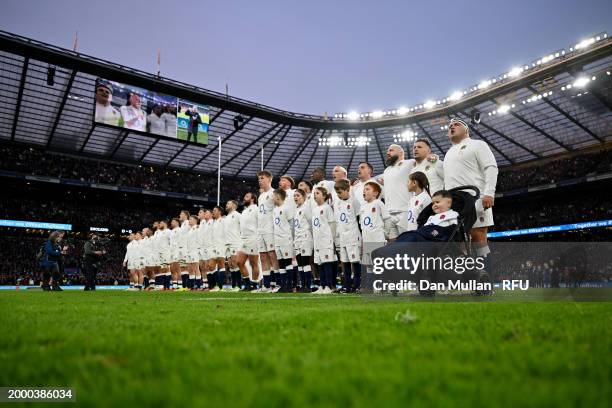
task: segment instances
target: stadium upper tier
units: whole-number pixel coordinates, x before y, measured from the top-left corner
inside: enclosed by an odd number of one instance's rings
[[[480,122],[472,124],[472,136],[489,142],[500,166],[511,165],[603,143],[612,139],[611,105],[612,40],[603,33],[564,50],[558,50],[538,60],[518,67],[447,97],[415,106],[360,114],[355,113],[321,116],[292,113],[207,90],[5,32],[0,32],[0,138],[18,143],[41,146],[49,150],[134,163],[145,163],[206,173],[216,172],[218,164],[218,137],[222,139],[221,165],[223,175],[251,178],[262,165],[276,174],[288,173],[297,178],[305,177],[317,166],[329,167],[339,164],[352,169],[359,161],[368,160],[379,173],[384,167],[385,148],[395,141],[409,148],[414,137],[430,138],[435,153],[443,155],[449,147],[445,126],[453,115],[468,120],[480,115]],[[172,138],[95,123],[93,119],[96,78],[119,82],[209,106],[209,145],[195,144]],[[243,129],[237,129],[233,123],[238,115],[244,118]]]

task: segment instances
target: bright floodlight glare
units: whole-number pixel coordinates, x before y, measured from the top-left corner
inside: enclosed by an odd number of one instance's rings
[[[490,81],[492,80],[484,80],[486,81],[482,81],[478,86],[479,89],[484,89],[490,86],[492,82]]]
[[[509,71],[507,75],[510,77],[515,77],[521,74],[523,70],[523,68],[519,67],[514,67]]]
[[[397,112],[399,116],[400,115],[404,115],[408,113],[409,111],[409,109],[405,107],[401,106],[403,107],[398,108]]]
[[[423,105],[426,109],[429,109],[435,106],[435,101],[431,100],[427,100]]]
[[[372,112],[370,116],[374,119],[376,119],[380,118],[385,114],[381,111],[379,110],[375,110],[377,111]]]
[[[460,100],[463,95],[463,93],[459,91],[456,91],[450,95],[449,100],[454,101]]]
[[[575,49],[580,49],[585,48],[594,43],[595,41],[595,39],[594,38],[590,38],[585,40],[584,40],[579,43],[575,46]]]
[[[511,106],[503,104],[505,105],[502,105],[496,110],[500,113],[504,114],[508,112],[510,109],[510,107]]]
[[[359,114],[356,112],[354,111],[352,111],[347,114],[347,118],[350,120],[357,120],[359,118]]]
[[[578,87],[584,87],[590,80],[589,78],[585,77],[581,77],[579,78],[578,78],[574,81],[573,86]]]

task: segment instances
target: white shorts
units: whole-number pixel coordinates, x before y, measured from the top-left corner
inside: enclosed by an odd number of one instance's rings
[[[352,244],[354,245],[340,246],[340,261],[344,263],[348,263],[348,262],[352,263],[361,261],[361,248],[360,244]]]
[[[200,248],[199,253],[199,257],[201,261],[205,261],[209,259],[210,259],[209,253],[207,248]]]
[[[162,252],[160,255],[160,259],[161,265],[166,266],[170,264],[171,262],[171,254],[168,250],[168,252]]]
[[[482,198],[480,198],[475,202],[476,212],[476,221],[473,226],[473,228],[485,227],[494,226],[493,216],[493,212],[492,208],[484,210],[482,203]]]
[[[227,257],[231,257],[235,255],[240,251],[242,246],[241,243],[229,243],[226,248],[226,255]]]
[[[240,250],[248,255],[258,255],[259,253],[259,246],[257,240],[253,239],[244,239],[243,238],[242,243]]]
[[[127,269],[130,270],[138,269],[136,265],[135,261],[133,261],[129,260],[127,263]]]
[[[277,246],[275,248],[277,259],[290,259],[293,257],[294,253],[292,246],[290,242],[285,245]]]
[[[195,263],[199,262],[200,256],[199,252],[198,250],[194,250],[192,251],[188,251],[186,255],[186,262],[189,263]]]
[[[176,248],[176,249],[172,255],[172,262],[186,263],[186,249],[184,248]]]
[[[390,237],[393,238],[397,237],[400,234],[407,231],[408,229],[408,216],[407,211],[394,211],[390,213],[396,218],[397,222],[396,227],[396,231],[394,231],[390,233]],[[393,236],[395,232],[398,235]]]
[[[260,253],[265,252],[270,252],[275,250],[274,239],[274,234],[272,233],[269,233],[265,234],[258,234],[258,249]]]
[[[226,254],[226,246],[223,244],[218,244],[220,245],[216,245],[212,246],[212,251],[208,251],[211,252],[212,258],[225,258]]]
[[[314,249],[314,263],[320,265],[327,262],[333,262],[336,257],[335,252],[333,248],[325,248],[323,249]]]
[[[134,262],[134,268],[137,269],[143,269],[145,266],[145,258],[143,257],[139,258],[137,258]]]

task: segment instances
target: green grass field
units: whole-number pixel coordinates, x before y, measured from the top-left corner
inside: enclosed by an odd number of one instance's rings
[[[412,297],[383,297],[244,294],[177,293],[173,292],[150,293],[107,291],[49,293],[23,290],[0,292],[0,368],[0,386],[74,386],[79,405],[96,406],[266,406],[463,406],[555,406],[609,407],[612,395],[612,302],[570,302],[562,292],[557,300],[537,301],[539,295],[517,299],[495,295],[498,300],[452,297],[424,300]]]
[[[197,136],[197,143],[206,144],[208,144],[208,134],[209,133],[200,131]],[[187,140],[188,134],[186,130],[178,127],[177,132],[177,138],[181,140]],[[193,135],[190,140],[193,141]]]

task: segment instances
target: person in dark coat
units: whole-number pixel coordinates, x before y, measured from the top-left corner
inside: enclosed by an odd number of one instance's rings
[[[61,279],[59,266],[62,261],[62,249],[59,244],[59,240],[61,235],[60,231],[53,231],[50,235],[43,248],[43,256],[40,262],[40,265],[43,271],[42,289],[46,291],[52,290],[53,291],[62,291],[62,290],[59,284]]]

